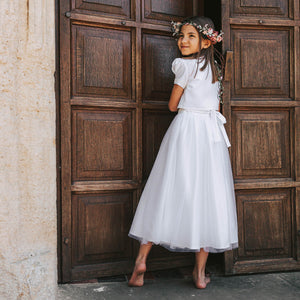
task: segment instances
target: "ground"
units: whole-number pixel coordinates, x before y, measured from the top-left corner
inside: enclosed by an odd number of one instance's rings
[[[236,299],[241,300],[263,299],[278,300],[300,299],[300,272],[292,272],[260,274],[233,276],[224,276],[217,274],[212,274],[210,283],[205,290],[197,290],[194,286],[188,269],[174,269],[171,270],[152,272],[147,273],[145,277],[145,285],[140,288],[127,287],[128,275],[95,280],[91,281],[92,283],[82,283],[59,285],[58,300],[82,300],[86,299],[90,300],[97,299],[113,300],[142,299],[173,300],[196,299],[201,297],[201,300],[211,299],[218,300]]]

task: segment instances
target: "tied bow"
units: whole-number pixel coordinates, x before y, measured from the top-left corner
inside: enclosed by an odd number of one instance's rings
[[[213,130],[214,134],[214,141],[217,142],[221,141],[221,135],[222,135],[224,139],[227,146],[228,147],[232,146],[231,145],[228,138],[227,134],[224,127],[224,124],[226,124],[226,120],[224,116],[219,112],[214,110],[209,110],[209,113],[210,117],[213,121],[214,127],[215,125],[215,130]]]

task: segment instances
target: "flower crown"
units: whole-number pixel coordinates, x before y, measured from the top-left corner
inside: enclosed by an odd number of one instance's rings
[[[190,21],[184,22],[176,22],[172,21],[171,23],[172,35],[175,36],[175,37],[177,40],[182,26],[185,25],[191,25],[195,27],[198,31],[200,33],[207,37],[212,43],[213,44],[217,44],[215,43],[220,42],[223,40],[223,36],[224,32],[223,33],[221,29],[219,34],[216,30],[215,32],[211,26],[210,28],[208,24],[206,24],[203,26],[199,25],[193,22],[188,22]]]

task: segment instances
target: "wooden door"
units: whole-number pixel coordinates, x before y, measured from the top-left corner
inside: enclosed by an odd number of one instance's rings
[[[177,55],[177,47],[170,34],[170,20],[181,20],[186,16],[199,13],[200,7],[196,1],[163,0],[59,0],[60,35],[60,103],[61,147],[61,222],[62,282],[131,272],[138,244],[127,236],[140,194],[151,168],[162,138],[174,115],[168,111],[167,104],[174,78],[171,72],[171,62]],[[154,249],[149,262],[149,269],[179,266],[185,264],[190,260],[190,256],[182,254],[172,254],[166,251]]]
[[[225,268],[227,274],[300,269],[300,263],[300,134],[300,98],[299,5],[299,0],[231,0],[222,1],[222,21],[225,34],[224,51],[233,50],[232,73],[228,72],[225,84],[224,111],[228,121],[227,129],[231,136],[231,153],[236,193],[239,236],[239,249],[225,254]],[[230,65],[226,67],[230,72]]]

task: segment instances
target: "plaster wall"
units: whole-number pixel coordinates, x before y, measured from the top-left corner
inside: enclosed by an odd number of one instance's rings
[[[57,241],[56,220],[56,175],[55,130],[55,97],[54,82],[55,60],[55,0],[0,0],[0,7],[0,299],[55,299],[57,286],[57,262],[56,245]]]

